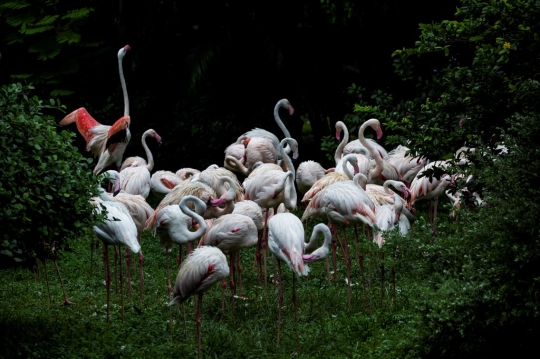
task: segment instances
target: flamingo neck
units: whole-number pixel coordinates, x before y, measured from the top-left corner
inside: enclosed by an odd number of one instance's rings
[[[286,138],[281,141],[280,146],[280,150],[283,161],[284,161],[287,168],[287,171],[291,171],[293,175],[293,181],[295,178],[295,171],[294,166],[291,159],[288,155],[285,148],[286,144],[291,150],[293,147],[294,143],[291,142],[296,142],[294,139],[290,138]]]
[[[149,170],[147,171],[152,171],[154,166],[154,163],[153,156],[149,148],[146,143],[146,138],[150,135],[151,131],[152,130],[148,130],[144,132],[144,133],[141,140],[143,148],[144,148],[146,154],[147,160],[147,164],[145,167]]]
[[[183,197],[179,205],[182,212],[186,215],[197,221],[199,225],[196,231],[192,232],[188,230],[186,234],[187,241],[191,241],[201,237],[206,232],[207,226],[206,222],[205,222],[204,218],[197,213],[188,208],[186,204],[187,201],[193,201],[196,208],[206,208],[204,202],[197,197],[189,195],[189,196]]]
[[[284,107],[284,100],[279,100],[274,109],[274,117],[277,124],[279,126],[283,133],[286,138],[290,138],[291,137],[289,132],[282,121],[279,115],[279,108]]]
[[[358,134],[358,138],[361,144],[368,149],[374,159],[376,164],[375,168],[371,169],[369,172],[369,181],[379,177],[383,169],[383,164],[381,156],[379,152],[370,142],[365,139],[364,134],[365,128],[374,124],[374,122],[379,120],[373,119],[367,121],[363,123],[359,130]]]
[[[337,148],[335,152],[334,161],[335,159],[335,162],[336,166],[341,159],[343,154],[343,151],[348,142],[349,138],[349,134],[348,130],[346,126],[342,121],[338,121],[337,123],[336,121],[336,138],[339,139],[341,129],[344,133],[343,138]],[[337,130],[340,129],[339,131]]]
[[[225,164],[234,171],[237,171],[241,173],[246,176],[250,173],[249,172],[248,168],[244,166],[245,165],[233,156],[226,156],[225,160]]]
[[[122,65],[124,55],[120,56],[119,56],[118,60],[119,70],[119,74],[122,88],[124,101],[124,116],[129,116],[129,101],[126,83],[125,80],[123,70],[123,63]]]

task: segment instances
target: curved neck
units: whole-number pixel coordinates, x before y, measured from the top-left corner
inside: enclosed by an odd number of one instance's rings
[[[248,168],[243,165],[240,161],[233,156],[226,156],[225,161],[226,166],[233,171],[237,171],[241,173],[246,176],[250,173],[249,172]]]
[[[379,124],[379,129],[380,127],[379,121],[375,119],[370,119],[362,124],[359,130],[358,134],[358,138],[361,144],[368,149],[374,159],[376,164],[375,168],[371,169],[369,172],[369,180],[371,180],[379,177],[383,169],[383,164],[381,156],[379,152],[370,142],[366,140],[364,136],[364,132],[366,127],[371,126],[375,124]],[[378,133],[379,136],[379,130]]]
[[[389,185],[393,185],[396,189],[398,188],[397,186],[403,182],[401,182],[393,180],[386,180],[383,185],[384,191],[384,192],[388,194],[392,194],[389,188]]]
[[[395,223],[399,222],[399,219],[403,209],[403,203],[400,197],[400,196],[395,193],[393,197],[394,199],[394,203],[395,219]]]
[[[350,154],[352,155],[348,155],[345,157],[343,159],[344,162],[342,167],[343,171],[348,178],[352,180],[354,176],[354,175],[350,170],[350,169],[347,165],[349,162],[354,168],[355,166],[355,164],[353,162],[356,158],[354,154]],[[356,164],[356,168],[358,167]]]
[[[297,198],[296,189],[294,183],[294,174],[290,171],[288,171],[285,180],[286,187],[284,189],[284,203],[286,208],[290,209],[294,209],[296,208]]]
[[[318,242],[318,238],[321,233],[324,235],[324,240],[323,244],[318,249],[325,248],[329,249],[332,241],[332,236],[328,226],[322,223],[318,223],[313,229],[313,231],[309,241],[305,247],[304,252],[310,252],[314,250]]]
[[[212,205],[212,213],[215,217],[219,217],[223,215],[232,213],[234,209],[234,200],[236,196],[236,185],[233,179],[226,176],[221,176],[219,180],[218,186],[222,194],[219,199],[213,200],[210,201]],[[229,183],[229,189],[226,188],[225,183]],[[225,205],[222,209],[220,206],[224,204]]]
[[[362,173],[357,173],[354,177],[353,181],[354,183],[365,191],[368,178]]]
[[[293,155],[298,152],[297,151],[297,147],[298,147],[297,143],[294,139],[290,138],[286,138],[281,141],[280,146],[280,150],[282,158],[283,162],[284,161],[287,168],[287,171],[291,171],[293,175],[293,180],[295,177],[295,171],[294,166],[291,159],[288,155],[285,149],[285,147],[288,143],[290,149],[293,151]]]
[[[120,79],[123,93],[124,103],[124,116],[129,116],[129,101],[126,84],[123,71],[123,66],[122,64],[124,55],[120,56],[119,56],[118,60],[119,70]]]
[[[291,137],[289,132],[282,121],[279,115],[279,109],[280,107],[284,107],[283,104],[284,103],[283,100],[279,100],[274,109],[274,117],[277,124],[279,126],[283,133],[286,138],[290,138]]]
[[[349,139],[349,134],[348,130],[346,126],[342,121],[338,121],[335,126],[336,128],[336,138],[339,139],[341,130],[343,130],[344,133],[343,138],[337,148],[335,152],[334,160],[336,165],[338,164],[342,157],[343,151]]]
[[[107,193],[104,189],[100,187],[99,190],[99,197],[104,201],[113,201],[113,197],[111,197],[109,193]]]
[[[154,162],[152,154],[149,148],[146,143],[146,138],[150,135],[151,131],[152,130],[146,130],[143,135],[141,142],[146,154],[147,160],[147,165],[145,166],[150,172],[152,171],[154,166]]]
[[[186,204],[187,201],[191,201],[195,203],[195,208],[198,210],[202,208],[206,209],[206,206],[204,202],[196,196],[189,195],[182,198],[180,202],[179,206],[182,212],[198,222],[199,227],[195,232],[187,231],[189,234],[186,233],[187,241],[191,241],[201,237],[206,232],[207,226],[205,221],[202,216],[188,208]]]

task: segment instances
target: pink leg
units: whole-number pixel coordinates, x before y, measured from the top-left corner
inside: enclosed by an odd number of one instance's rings
[[[438,197],[436,198],[434,198],[434,206],[433,217],[432,228],[433,234],[436,238],[437,234],[436,225],[436,219],[438,203]]]
[[[332,254],[333,266],[334,270],[333,281],[336,282],[337,280],[337,259],[336,255],[337,249],[337,229],[335,225],[331,225],[330,228],[331,228],[332,236],[332,240],[331,244],[332,248]]]
[[[202,346],[201,321],[202,303],[203,293],[199,293],[198,296],[197,314],[196,321],[197,325],[198,341],[198,359],[202,359],[202,353],[201,348]]]
[[[295,274],[293,272],[293,301],[294,307],[295,327],[297,340],[299,340],[298,325],[297,310],[296,285],[296,281],[297,279]]]
[[[107,313],[106,322],[109,323],[110,321],[110,284],[111,280],[110,271],[109,259],[108,250],[108,245],[104,244],[103,246],[104,258],[104,263],[106,282],[106,292],[107,290],[106,298]]]
[[[64,305],[71,305],[76,304],[68,300],[67,296],[63,282],[57,262],[56,258],[54,261],[59,278],[64,297]]]
[[[128,248],[126,247],[125,251],[125,255],[127,267],[126,274],[127,274],[128,290],[129,297],[130,299],[132,298],[131,279],[131,254]]]
[[[351,302],[351,277],[350,279],[351,263],[350,258],[348,250],[348,246],[346,236],[346,232],[344,224],[342,227],[344,242],[342,250],[346,263],[347,274],[348,290],[348,303],[350,306]]]
[[[231,281],[230,279],[231,299],[231,311],[234,312],[234,298],[236,293],[235,292],[235,270],[236,254],[237,253],[233,252],[230,255],[230,275]]]
[[[139,272],[140,279],[139,277],[140,281],[139,285],[140,287],[140,302],[142,305],[143,301],[143,294],[144,280],[143,265],[144,257],[141,250],[139,253],[139,260],[140,268],[139,266],[140,274]]]
[[[121,305],[121,311],[122,323],[124,323],[124,304],[123,285],[123,279],[124,281],[123,274],[122,262],[121,257],[119,262],[120,270],[120,281]],[[120,247],[119,249],[118,247],[118,252],[121,253]]]
[[[283,296],[282,279],[281,262],[278,258],[277,262],[278,264],[279,285],[279,291],[278,312],[278,324],[277,343],[277,347],[279,347],[280,339],[281,316],[281,314],[283,303]]]

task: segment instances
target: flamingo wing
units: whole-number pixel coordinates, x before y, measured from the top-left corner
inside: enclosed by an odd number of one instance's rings
[[[112,125],[109,129],[107,135],[107,140],[105,145],[109,152],[113,152],[117,144],[121,142],[127,142],[129,139],[129,134],[130,116],[123,116]]]

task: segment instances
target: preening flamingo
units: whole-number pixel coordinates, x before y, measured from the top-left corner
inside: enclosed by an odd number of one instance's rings
[[[197,314],[195,320],[197,324],[198,342],[198,358],[202,359],[202,353],[201,348],[202,344],[201,325],[201,318],[203,294],[215,284],[226,278],[229,273],[229,269],[226,258],[222,251],[216,247],[208,246],[203,246],[195,249],[187,257],[180,267],[173,291],[173,299],[170,301],[169,306],[182,303],[192,295],[198,294]]]
[[[204,183],[208,185],[215,190],[218,196],[222,196],[225,192],[229,191],[229,183],[227,182],[224,183],[220,181],[220,178],[225,176],[231,178],[235,185],[234,187],[236,192],[234,197],[234,201],[239,201],[243,200],[244,196],[244,190],[241,183],[238,180],[236,175],[232,172],[224,167],[220,167],[214,164],[209,166],[209,167],[198,174],[198,177],[194,180]]]
[[[161,200],[175,187],[183,182],[180,177],[171,171],[160,170],[155,172],[151,175],[150,182],[150,189],[154,196]]]
[[[410,225],[409,221],[402,212],[403,208],[403,202],[397,193],[393,193],[393,204],[385,204],[377,207],[376,216],[377,217],[376,224],[378,231],[375,233],[373,241],[380,247],[386,242],[382,232],[391,230],[395,227],[398,226],[402,235],[406,235],[409,231]]]
[[[99,157],[98,162],[92,173],[97,174],[110,165],[116,164],[117,170],[120,170],[123,155],[131,136],[129,129],[130,122],[129,109],[129,102],[127,90],[123,72],[122,61],[127,51],[131,49],[128,44],[118,51],[118,65],[124,100],[124,116],[117,120],[112,126],[102,125],[93,118],[84,107],[79,108],[66,116],[60,121],[60,125],[66,125],[75,122],[80,133],[86,139],[86,150],[92,152],[95,157]]]
[[[151,186],[151,177],[150,172],[153,170],[154,164],[153,156],[146,142],[146,138],[149,136],[153,137],[161,145],[161,138],[154,129],[149,129],[143,133],[141,141],[148,160],[148,164],[134,167],[128,167],[120,172],[120,185],[121,189],[128,193],[140,195],[147,199],[150,192]]]
[[[328,249],[331,239],[331,233],[327,226],[323,224],[319,224],[314,228],[312,236],[307,247],[311,249],[315,247],[319,233],[323,233],[325,238],[323,245],[320,249],[316,250],[310,255],[305,255],[304,229],[302,224],[296,215],[289,213],[280,213],[275,215],[269,220],[268,229],[268,245],[270,250],[278,261],[279,302],[278,307],[278,323],[277,346],[279,346],[280,339],[281,311],[283,304],[283,294],[281,262],[284,261],[293,272],[293,299],[296,331],[298,336],[297,310],[296,297],[296,276],[307,276],[309,272],[309,266],[304,262],[310,262],[316,260],[325,258],[328,254]]]
[[[109,322],[110,304],[110,282],[111,278],[110,273],[108,249],[108,245],[125,245],[132,253],[139,253],[141,247],[137,239],[137,228],[127,208],[123,204],[113,201],[103,190],[100,195],[103,200],[96,204],[95,211],[99,214],[105,209],[107,213],[105,221],[93,227],[94,232],[104,242],[104,257],[106,276],[107,300],[107,323]],[[124,320],[123,280],[121,273],[121,282],[122,320]],[[122,267],[120,271],[122,274]]]
[[[231,307],[234,312],[234,301],[236,286],[236,261],[240,254],[241,249],[253,247],[257,245],[258,239],[258,232],[257,227],[252,219],[246,215],[230,213],[217,218],[207,230],[200,242],[200,246],[208,245],[217,247],[225,253],[230,255],[230,269]],[[224,290],[226,286],[225,281],[223,287]],[[222,302],[222,307],[225,305]]]

